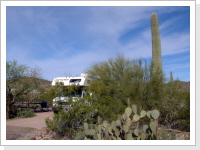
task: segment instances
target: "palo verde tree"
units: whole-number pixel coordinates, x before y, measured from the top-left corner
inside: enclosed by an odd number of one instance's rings
[[[11,111],[11,107],[16,101],[20,101],[20,99],[24,99],[21,97],[25,97],[29,95],[30,95],[30,93],[37,89],[39,86],[38,80],[37,80],[40,76],[41,75],[40,70],[39,68],[31,68],[25,65],[18,64],[17,61],[9,61],[7,62],[6,63],[6,117],[8,120],[11,116],[10,111]]]
[[[92,93],[93,100],[94,98],[93,104],[98,110],[99,116],[106,120],[112,119],[117,117],[117,115],[122,113],[127,106],[131,106],[133,104],[137,104],[142,108],[147,106],[150,98],[147,93],[149,88],[147,83],[150,78],[149,67],[144,65],[142,59],[136,60],[127,59],[122,56],[118,56],[115,58],[111,58],[106,61],[95,64],[88,69],[87,72],[92,79],[92,81],[88,91]]]

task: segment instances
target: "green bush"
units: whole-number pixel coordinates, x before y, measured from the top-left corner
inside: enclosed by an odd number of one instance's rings
[[[46,122],[47,127],[51,129],[59,136],[63,136],[68,135],[70,138],[74,136],[75,132],[77,129],[79,125],[78,122],[79,124],[79,120],[80,119],[76,118],[76,115],[71,113],[70,111],[66,112],[65,112],[61,110],[60,112],[59,110],[58,114],[55,114],[53,118],[53,120],[47,119],[45,120]]]
[[[89,88],[89,92],[93,93],[93,104],[98,110],[98,115],[104,120],[112,121],[117,118],[118,114],[122,114],[124,109],[128,106],[131,106],[132,104],[136,104],[140,110],[144,109],[146,110],[159,109],[162,114],[159,119],[160,123],[170,127],[170,128],[174,128],[189,131],[190,115],[190,91],[182,88],[182,81],[173,81],[167,83],[167,79],[163,73],[158,71],[157,73],[154,69],[154,74],[152,74],[152,64],[148,65],[145,61],[140,60],[134,60],[126,59],[122,56],[118,56],[118,57],[110,59],[106,61],[95,64],[90,68],[87,71],[93,79]],[[170,77],[172,81],[173,80],[172,73]],[[185,126],[185,120],[188,123]],[[145,124],[145,118],[144,121]]]
[[[21,110],[17,112],[17,117],[24,118],[30,118],[35,116],[34,112],[32,111],[34,110],[28,109],[24,109],[26,110]]]
[[[190,91],[188,90],[181,89],[180,85],[177,81],[172,85],[167,85],[167,87],[163,88],[166,90],[165,93],[166,94],[163,101],[162,100],[162,105],[163,109],[161,111],[162,115],[161,120],[162,124],[170,128],[176,129],[189,132],[190,130]]]
[[[64,136],[66,135],[71,138],[75,138],[76,134],[81,130],[83,126],[83,122],[87,120],[89,122],[94,122],[95,118],[96,110],[88,103],[88,99],[87,101],[84,99],[82,99],[78,101],[71,104],[71,109],[67,110],[69,111],[64,111],[62,110],[55,114],[52,120],[48,119],[50,118],[45,119],[45,122],[48,128],[56,132],[57,136]]]
[[[109,121],[115,119],[116,119],[117,115],[123,113],[124,109],[129,105],[136,104],[141,108],[146,107],[147,105],[148,109],[152,103],[150,102],[150,98],[151,89],[150,84],[146,83],[150,81],[150,72],[149,74],[150,67],[144,64],[141,59],[137,60],[126,59],[122,55],[115,58],[111,58],[107,61],[102,62],[95,64],[89,69],[87,71],[90,76],[93,80],[89,88],[89,92],[93,93],[94,102],[93,103],[98,110],[98,115],[102,118]]]
[[[83,139],[83,122],[87,122],[89,124],[96,124],[105,120],[111,122],[118,119],[119,114],[123,114],[125,108],[132,106],[134,104],[138,106],[138,112],[145,110],[152,110],[156,109],[160,110],[159,124],[165,125],[166,127],[189,131],[190,117],[190,91],[182,89],[179,83],[180,82],[170,81],[174,83],[166,83],[163,75],[158,74],[158,78],[156,73],[152,76],[151,72],[152,68],[151,65],[143,64],[143,60],[128,60],[121,56],[104,62],[102,62],[94,65],[87,71],[92,79],[93,79],[87,92],[93,95],[72,104],[72,109],[67,112],[61,112],[54,116],[53,120],[48,119],[46,120],[47,126],[55,131],[59,136],[68,135],[72,138],[79,139]],[[145,118],[140,120],[140,124],[148,124],[150,119]],[[101,118],[100,120],[97,116]]]

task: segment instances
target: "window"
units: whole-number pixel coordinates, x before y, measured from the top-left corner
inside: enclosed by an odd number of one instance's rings
[[[74,83],[81,82],[81,79],[72,79],[71,78],[70,83]]]

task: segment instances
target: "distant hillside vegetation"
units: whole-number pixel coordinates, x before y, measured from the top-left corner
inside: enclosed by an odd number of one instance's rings
[[[183,81],[176,80],[172,82],[174,83],[172,84],[177,85],[177,88],[180,88],[182,90],[190,90],[190,81],[187,82]],[[171,83],[169,82],[165,85],[169,85]]]
[[[190,90],[190,82],[179,81],[180,83],[178,84],[180,84],[182,89],[186,90]]]
[[[41,84],[44,88],[48,88],[47,89],[52,87],[51,84],[52,81],[47,80],[43,79],[38,79]]]
[[[190,90],[190,81],[187,82],[183,81],[182,81],[177,80],[173,81],[175,85],[176,83],[180,89],[185,90]],[[52,87],[51,82],[53,82],[48,80],[42,79],[38,79],[41,84],[43,87],[48,89]],[[167,85],[170,83],[165,84]]]

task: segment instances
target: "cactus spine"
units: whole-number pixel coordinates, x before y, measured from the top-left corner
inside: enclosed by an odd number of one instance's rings
[[[153,61],[152,59],[153,70],[153,74],[155,74],[155,72],[159,72],[162,71],[162,66],[161,53],[161,49],[160,34],[159,27],[158,18],[156,14],[154,12],[151,17],[151,25],[152,41],[152,53]]]

